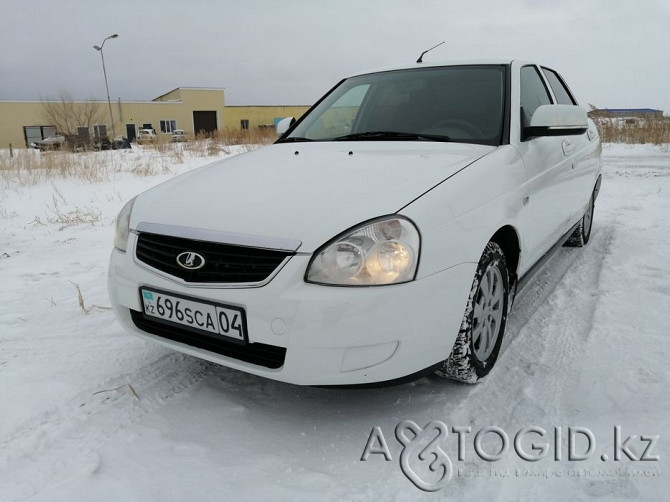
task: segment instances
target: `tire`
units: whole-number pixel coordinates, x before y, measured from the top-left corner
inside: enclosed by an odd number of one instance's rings
[[[569,247],[581,247],[588,243],[590,236],[592,227],[594,208],[594,195],[592,194],[585,212],[577,227],[565,243],[564,246]]]
[[[478,264],[460,329],[451,353],[437,372],[438,375],[465,383],[476,383],[485,377],[492,369],[498,357],[505,330],[510,298],[509,276],[504,253],[498,244],[489,241]]]

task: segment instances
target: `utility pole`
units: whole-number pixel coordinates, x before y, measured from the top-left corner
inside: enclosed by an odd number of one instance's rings
[[[103,49],[105,42],[109,39],[118,38],[119,34],[113,34],[104,39],[100,46],[93,46],[94,49],[100,52],[101,57],[106,88],[108,105],[111,124],[113,136],[111,137],[113,142],[116,136],[115,131],[114,122],[110,97],[108,84],[106,71],[104,59]]]

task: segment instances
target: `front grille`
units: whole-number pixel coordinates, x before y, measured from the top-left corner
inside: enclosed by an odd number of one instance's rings
[[[198,283],[257,283],[266,280],[288,256],[292,256],[294,252],[273,250],[194,240],[190,239],[142,232],[137,239],[136,256],[141,262],[187,282]],[[177,256],[185,252],[195,252],[205,257],[205,266],[196,270],[189,270],[182,267],[177,263]]]
[[[235,359],[252,364],[272,369],[283,367],[287,348],[259,343],[243,343],[227,340],[221,336],[204,332],[195,332],[176,326],[158,321],[145,316],[140,312],[130,310],[131,318],[137,328],[148,333]]]

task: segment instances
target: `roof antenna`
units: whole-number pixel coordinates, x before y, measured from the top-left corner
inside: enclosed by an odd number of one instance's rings
[[[423,61],[422,59],[425,54],[434,49],[445,43],[445,41],[442,41],[442,42],[427,50],[423,52],[417,60],[416,63],[422,63]]]

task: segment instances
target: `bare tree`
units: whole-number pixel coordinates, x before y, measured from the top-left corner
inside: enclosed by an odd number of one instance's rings
[[[104,118],[104,109],[101,102],[87,101],[75,102],[69,93],[61,91],[58,96],[57,100],[42,100],[42,116],[50,125],[54,125],[59,133],[70,135],[77,135],[77,126],[90,127],[91,125],[103,123]]]

